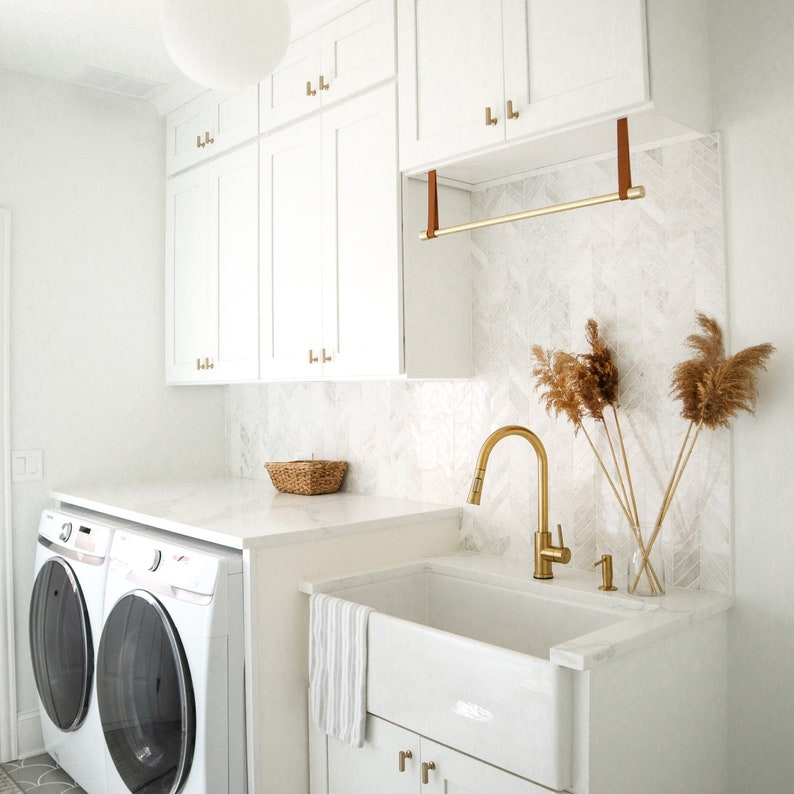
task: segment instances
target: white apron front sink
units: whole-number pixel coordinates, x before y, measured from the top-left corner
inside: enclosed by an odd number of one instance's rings
[[[335,596],[375,608],[369,619],[367,712],[519,775],[557,790],[569,787],[572,781],[573,711],[573,670],[550,661],[551,648],[647,611],[643,604],[612,606],[609,596],[574,593],[566,596],[546,582],[516,581],[510,587],[470,577],[466,571],[430,561],[346,579],[321,588]]]

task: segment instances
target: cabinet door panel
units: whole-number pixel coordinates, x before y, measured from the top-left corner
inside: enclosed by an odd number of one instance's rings
[[[396,159],[395,104],[394,87],[389,85],[323,113],[324,258],[323,262],[324,346],[333,350],[332,359],[324,368],[325,375],[342,377],[360,375],[395,374],[400,371],[402,350],[400,316],[401,287],[398,237],[399,181]]]
[[[328,737],[328,794],[416,794],[419,789],[419,775],[420,741],[417,735],[390,723],[368,715],[364,748],[353,748],[333,738]],[[399,772],[399,752],[410,752],[411,757],[404,760],[404,772]]]
[[[411,168],[427,162],[496,143],[504,138],[504,120],[501,113],[503,96],[501,6],[489,0],[412,0],[399,6],[400,89],[401,121],[400,140],[402,169]],[[492,126],[485,125],[485,109],[488,105],[498,122]]]
[[[318,89],[318,78],[321,71],[320,60],[320,35],[318,31],[299,38],[290,44],[279,66],[264,80],[259,84],[260,108],[260,131],[265,132],[320,109],[321,99]],[[306,85],[307,81],[311,83],[312,88],[316,93],[312,95],[307,94]]]
[[[421,760],[425,763],[432,762],[436,767],[428,773],[429,784],[420,788],[427,790],[424,794],[482,794],[487,791],[502,794],[549,794],[550,789],[511,774],[457,751],[423,738],[421,742],[422,752]]]
[[[256,379],[258,371],[258,145],[254,143],[211,164],[209,169],[210,221],[210,253],[217,257],[216,277],[210,288],[209,325],[218,329],[214,347],[211,356],[215,359],[210,379],[220,381]]]
[[[395,38],[394,5],[392,0],[369,0],[324,26],[321,32],[321,59],[322,73],[329,86],[328,90],[322,92],[322,100],[325,106],[338,101],[390,77],[395,74]]]
[[[207,320],[209,280],[206,229],[207,208],[206,173],[202,167],[174,178],[167,183],[166,196],[166,373],[167,381],[188,382],[201,380],[195,359],[210,356]]]
[[[320,364],[309,364],[308,349],[318,350],[322,345],[322,287],[321,283],[322,235],[320,118],[314,118],[263,139],[260,145],[261,171],[260,189],[261,227],[260,253],[261,257],[261,321],[261,348],[260,369],[262,378],[312,377],[321,375]]]
[[[559,0],[551,4],[545,0],[505,0],[505,98],[512,100],[520,118],[506,122],[507,137],[518,136],[588,119],[648,100],[644,7],[642,0]]]

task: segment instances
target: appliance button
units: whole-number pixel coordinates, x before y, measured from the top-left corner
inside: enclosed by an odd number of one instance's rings
[[[152,560],[148,570],[152,571],[156,571],[161,563],[162,554],[160,550],[156,549],[153,552]]]
[[[66,522],[61,526],[61,531],[59,535],[59,539],[63,542],[67,542],[71,536],[72,530],[72,526],[71,522]]]

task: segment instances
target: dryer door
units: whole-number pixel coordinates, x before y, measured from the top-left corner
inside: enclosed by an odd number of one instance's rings
[[[155,791],[173,794],[181,788],[189,772],[195,744],[196,716],[192,682],[183,647],[172,621],[162,604],[148,592],[136,590],[120,598],[107,617],[100,642],[97,669],[97,694],[102,726],[107,746],[117,771],[131,792]]]
[[[65,731],[75,730],[83,723],[89,706],[94,665],[94,656],[90,622],[83,594],[73,570],[67,562],[58,556],[43,563],[33,585],[29,618],[29,638],[34,674],[39,696],[48,716],[57,727]]]

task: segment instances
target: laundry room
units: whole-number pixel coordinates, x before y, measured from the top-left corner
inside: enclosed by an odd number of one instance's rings
[[[632,540],[583,435],[547,414],[532,376],[532,345],[583,349],[585,322],[593,315],[623,366],[625,431],[646,433],[630,452],[644,465],[654,444],[665,445],[667,471],[636,470],[639,496],[663,491],[686,427],[669,392],[670,369],[685,357],[698,310],[717,319],[728,353],[770,342],[777,349],[757,372],[754,415],[742,410],[729,426],[702,433],[675,497],[678,528],[668,520],[662,540],[668,588],[683,598],[717,599],[702,608],[704,635],[687,646],[699,675],[697,640],[720,659],[708,686],[719,684],[723,705],[713,711],[679,681],[689,747],[719,758],[707,787],[693,791],[789,791],[794,780],[788,725],[794,720],[794,684],[790,680],[794,546],[787,528],[792,441],[790,206],[794,12],[785,0],[663,4],[702,12],[704,49],[680,52],[671,40],[667,60],[680,68],[699,59],[710,117],[707,130],[640,139],[645,133],[628,112],[633,186],[645,185],[646,197],[443,236],[446,226],[611,193],[617,185],[614,115],[607,114],[609,152],[589,152],[589,121],[570,125],[572,138],[470,143],[461,130],[451,155],[405,148],[406,80],[400,21],[409,12],[435,14],[453,47],[450,3],[290,0],[293,42],[370,7],[391,8],[393,65],[336,105],[326,72],[301,79],[303,99],[313,92],[329,108],[262,128],[264,93],[257,91],[258,127],[250,137],[213,153],[202,128],[191,147],[204,160],[174,165],[167,120],[206,89],[181,73],[167,55],[157,25],[158,1],[111,9],[95,1],[0,0],[0,290],[4,480],[0,529],[0,767],[12,785],[34,793],[357,794],[353,783],[335,788],[316,769],[343,769],[352,782],[359,760],[320,750],[309,715],[309,595],[351,589],[351,576],[460,551],[519,566],[532,591],[539,490],[535,453],[520,438],[495,447],[480,506],[466,503],[480,445],[497,428],[527,425],[549,449],[549,549],[571,549],[569,564],[554,560],[552,587],[586,576],[589,595],[612,598],[601,591],[603,555],[612,555],[617,598],[638,605],[637,613],[664,600],[627,593],[625,556]],[[234,261],[250,255],[248,219],[256,226],[253,282],[241,264],[226,320],[235,332],[255,323],[254,375],[226,370],[215,291],[215,335],[183,317],[173,321],[180,252],[196,250],[193,233],[175,239],[172,209],[190,177],[257,141],[253,180],[226,183],[231,190],[254,190],[258,210],[232,214]],[[327,336],[359,329],[338,319],[332,332],[321,320],[329,290],[311,288],[320,271],[302,268],[327,216],[327,195],[355,196],[356,218],[339,213],[338,223],[361,228],[340,238],[342,253],[359,245],[374,253],[338,280],[339,304],[372,330],[362,356],[346,360]],[[312,159],[290,158],[290,147],[318,134],[320,116],[344,141],[340,158],[358,155],[372,142],[401,151],[394,192],[361,198],[368,177],[383,182],[381,153],[368,169],[337,169],[351,178],[284,201],[264,195],[265,178],[307,180],[328,149],[312,144]],[[505,765],[422,732],[408,731],[508,776],[511,783],[472,783],[462,791],[602,791],[596,764],[571,737],[558,761],[565,773],[505,771]],[[175,747],[167,777],[121,771],[124,739],[109,747],[106,736],[128,720],[114,688],[144,673],[158,682],[136,703],[138,724],[157,725],[158,747]],[[278,493],[263,464],[296,460],[348,461],[340,491],[313,497]],[[621,742],[642,741],[643,731],[603,732],[590,742],[617,775],[638,774]],[[364,126],[345,139],[346,110],[397,112],[388,136]],[[417,746],[403,764],[440,786],[443,764]],[[471,15],[506,16],[517,7],[546,18],[539,1],[471,4]],[[438,239],[417,240],[420,229],[432,231],[426,166],[438,166]],[[382,330],[390,288],[397,292],[393,373]],[[615,0],[609,7],[639,11],[651,42],[656,0]],[[222,733],[227,755],[218,790],[206,737]],[[565,1],[569,36],[599,3]],[[508,169],[461,190],[463,167]],[[466,725],[487,721],[474,698],[457,697]],[[662,730],[666,720],[637,708],[624,723]],[[509,119],[503,99],[494,100],[490,128],[503,136]],[[262,241],[292,260],[265,272]],[[369,211],[402,208],[383,235]],[[86,607],[60,602],[48,612],[47,596],[81,592]],[[62,703],[55,680],[86,691],[77,703]],[[175,342],[181,332],[201,337],[204,348],[186,353]],[[209,680],[241,685],[213,702]],[[669,81],[682,95],[696,89],[673,69]],[[359,312],[345,303],[361,284],[366,304]],[[658,763],[679,757],[666,733]],[[681,773],[701,781],[695,753]],[[626,355],[641,336],[647,362]],[[264,287],[280,284],[290,298],[278,302]],[[204,241],[202,249],[224,250],[225,237]],[[630,413],[663,402],[665,414]],[[509,38],[501,23],[484,37]],[[110,75],[129,78],[114,85],[96,83]],[[90,668],[71,664],[78,656],[91,656]],[[409,276],[421,279],[417,292],[408,290]]]

